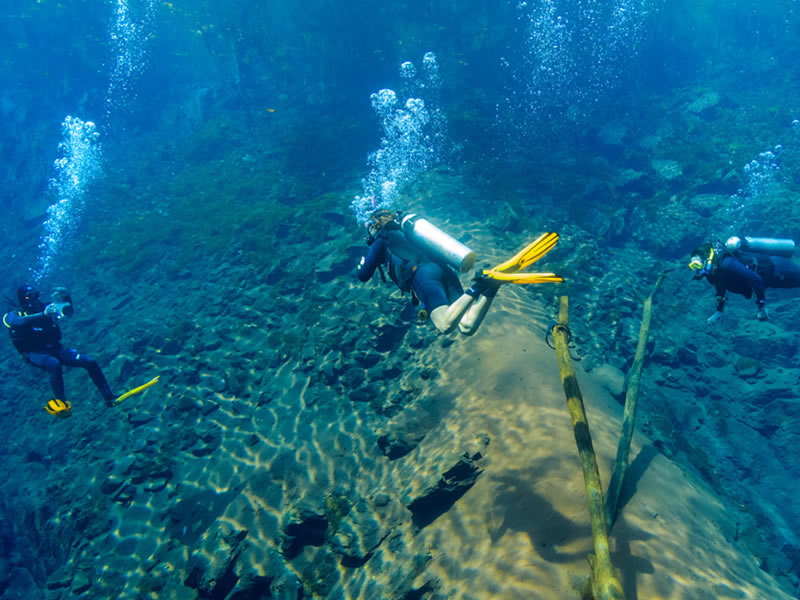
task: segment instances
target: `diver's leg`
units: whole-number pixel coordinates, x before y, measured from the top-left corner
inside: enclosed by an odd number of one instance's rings
[[[103,397],[106,404],[112,403],[116,396],[112,393],[111,389],[99,365],[95,359],[88,355],[82,354],[73,349],[69,349],[62,347],[59,352],[59,357],[62,363],[70,366],[74,366],[86,369],[92,381],[100,392]]]
[[[448,281],[447,272],[439,265],[435,263],[426,263],[417,270],[412,281],[412,285],[416,294],[428,311],[430,318],[437,330],[441,333],[448,333],[453,330],[462,316],[473,302],[475,297],[467,294],[462,294],[451,303],[448,297]]]
[[[465,335],[473,335],[478,329],[485,317],[493,301],[501,283],[491,280],[485,283],[487,287],[476,300],[459,322],[459,331]]]
[[[800,267],[791,260],[778,257],[773,257],[774,271],[772,279],[769,283],[769,287],[780,288],[793,288],[800,287]]]
[[[452,331],[476,299],[468,294],[464,294],[450,305],[439,306],[430,312],[430,318],[434,325],[440,333],[448,333]]]
[[[41,353],[28,353],[25,357],[28,362],[33,365],[48,372],[50,383],[54,398],[66,401],[63,378],[63,372],[61,362],[55,357],[49,354]]]

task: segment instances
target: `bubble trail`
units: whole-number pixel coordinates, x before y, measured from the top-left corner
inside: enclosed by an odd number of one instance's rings
[[[102,153],[99,137],[95,124],[90,121],[84,121],[76,117],[67,116],[62,124],[63,141],[57,146],[61,155],[54,163],[55,176],[49,181],[49,190],[56,198],[55,202],[48,208],[47,217],[43,224],[45,232],[39,245],[39,253],[38,267],[34,272],[34,278],[37,282],[46,277],[52,270],[55,257],[69,245],[80,218],[84,203],[84,198],[87,187],[101,175]]]
[[[54,162],[55,176],[50,180],[48,192],[56,198],[49,208],[44,223],[44,233],[39,245],[38,266],[32,269],[34,279],[39,282],[53,271],[55,258],[69,247],[83,211],[86,188],[102,174],[102,154],[97,126],[92,122],[67,115],[62,124],[63,140],[58,147],[60,157]],[[113,24],[110,29],[110,44],[114,58],[104,102],[106,125],[110,124],[115,116],[129,104],[133,96],[133,84],[146,68],[147,44],[154,24],[156,5],[155,0],[132,2],[128,0],[111,0],[113,11]]]
[[[406,61],[400,65],[400,76],[405,90],[414,96],[402,101],[394,90],[384,89],[370,95],[372,107],[379,118],[383,134],[379,149],[368,156],[369,173],[362,182],[363,193],[352,200],[351,207],[358,223],[366,223],[374,209],[393,207],[401,195],[403,187],[417,179],[422,173],[436,165],[441,160],[446,136],[446,120],[438,104],[437,94],[441,86],[441,80],[435,54],[430,52],[424,55],[421,75],[413,63]]]
[[[143,73],[147,64],[147,46],[155,20],[155,0],[146,0],[132,3],[127,0],[113,0],[114,10],[114,22],[110,29],[109,39],[114,57],[105,98],[105,116],[107,122],[111,122],[117,111],[125,108],[134,96],[134,83]]]

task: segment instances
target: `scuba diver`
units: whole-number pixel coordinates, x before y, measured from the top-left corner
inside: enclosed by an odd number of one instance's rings
[[[714,244],[708,243],[701,245],[693,251],[689,267],[695,274],[693,280],[705,279],[716,288],[716,310],[707,321],[711,326],[720,319],[726,303],[728,291],[750,298],[754,295],[757,309],[757,318],[761,321],[767,321],[769,316],[765,303],[765,288],[793,288],[800,287],[800,268],[791,259],[795,245],[794,241],[786,239],[743,237],[735,237],[728,238],[724,245],[718,242]]]
[[[40,298],[39,292],[29,285],[23,285],[16,289],[20,310],[12,310],[4,315],[3,322],[7,328],[13,345],[28,363],[48,372],[54,398],[48,402],[46,409],[52,414],[58,416],[70,416],[71,407],[65,396],[62,365],[80,367],[87,370],[91,379],[102,395],[107,406],[112,407],[115,403],[116,397],[110,387],[97,362],[89,356],[65,347],[61,343],[62,334],[57,321],[64,317],[71,317],[74,311],[70,296],[64,288],[56,288],[57,301],[45,305]]]
[[[363,282],[369,281],[377,269],[385,282],[384,265],[391,279],[403,292],[411,292],[413,304],[422,304],[421,318],[429,318],[440,333],[449,333],[457,327],[462,334],[471,335],[475,333],[485,317],[500,286],[504,283],[531,283],[562,282],[562,278],[552,273],[516,273],[542,257],[554,247],[558,239],[558,233],[546,233],[509,260],[477,276],[469,288],[464,290],[454,269],[465,273],[475,265],[476,256],[473,251],[433,225],[428,221],[413,214],[405,215],[380,208],[373,213],[367,226],[369,252],[358,265],[358,279]]]

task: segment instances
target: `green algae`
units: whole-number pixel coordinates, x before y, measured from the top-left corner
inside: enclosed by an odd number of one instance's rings
[[[154,268],[171,280],[187,276],[199,261],[235,259],[268,272],[278,265],[282,257],[279,224],[301,225],[301,231],[324,231],[326,224],[321,214],[341,198],[316,194],[311,183],[299,175],[287,176],[283,171],[282,159],[275,155],[253,157],[237,145],[237,138],[229,139],[231,129],[221,122],[205,130],[192,144],[195,149],[190,162],[168,180],[153,182],[148,190],[149,196],[161,198],[157,207],[152,207],[152,197],[142,201],[126,184],[103,188],[97,204],[102,207],[92,222],[93,228],[74,253],[74,267],[79,270],[101,265],[123,278],[135,278]],[[112,214],[121,201],[129,208],[120,215]],[[149,203],[151,207],[137,210],[136,206]],[[202,154],[200,148],[214,147]]]
[[[343,518],[348,515],[352,507],[352,503],[347,497],[342,495],[328,494],[325,498],[325,512],[328,523],[328,538],[333,537],[336,533]]]

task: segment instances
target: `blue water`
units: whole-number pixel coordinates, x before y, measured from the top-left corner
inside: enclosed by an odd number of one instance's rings
[[[91,544],[104,553],[113,539],[127,540],[110,510],[138,509],[135,553],[176,543],[198,552],[189,506],[211,524],[232,499],[207,501],[198,476],[174,457],[181,452],[199,458],[236,453],[227,445],[241,413],[270,422],[284,441],[270,457],[287,482],[306,466],[327,473],[327,457],[293,455],[294,445],[329,427],[346,432],[379,427],[402,409],[408,390],[392,384],[415,349],[430,343],[388,291],[357,286],[351,271],[362,251],[363,226],[375,208],[423,211],[512,249],[540,231],[559,230],[566,250],[548,266],[566,277],[589,367],[606,363],[625,372],[633,354],[640,309],[619,290],[648,290],[659,271],[672,269],[657,300],[640,426],[672,460],[702,476],[731,510],[738,540],[791,596],[800,590],[800,543],[795,532],[800,513],[793,496],[800,425],[795,332],[797,291],[768,290],[771,321],[760,327],[750,301],[734,297],[719,328],[707,328],[715,291],[703,283],[689,283],[688,254],[698,244],[736,234],[800,239],[800,84],[800,9],[794,0],[767,3],[750,1],[554,0],[431,2],[305,1],[9,0],[0,7],[0,187],[3,279],[11,307],[16,286],[29,281],[44,291],[67,285],[79,307],[74,320],[61,320],[65,341],[97,356],[114,389],[124,390],[163,372],[162,396],[149,392],[145,415],[110,418],[83,371],[67,371],[66,382],[77,408],[72,419],[54,423],[42,409],[50,393],[46,375],[27,364],[8,343],[1,359],[3,466],[0,590],[3,598],[86,597],[192,597],[204,588],[183,563],[169,576],[172,545],[148,579],[123,561],[102,567],[109,577],[83,587]],[[277,553],[274,581],[290,593],[331,597],[355,593],[336,574],[337,553],[323,540],[318,572],[294,581]],[[276,512],[273,545],[280,548],[291,485],[264,500]],[[234,402],[230,421],[210,427],[208,394]],[[280,420],[280,403],[290,397],[314,410]],[[379,394],[365,371],[387,364]],[[360,467],[344,461],[329,468],[345,479]],[[221,598],[245,588],[230,587],[205,593]],[[531,302],[547,303],[551,292],[533,292]],[[429,590],[408,588],[406,597],[427,597]],[[631,251],[638,260],[624,263],[615,256]],[[147,499],[163,492],[163,510]],[[355,425],[341,405],[356,406]]]

